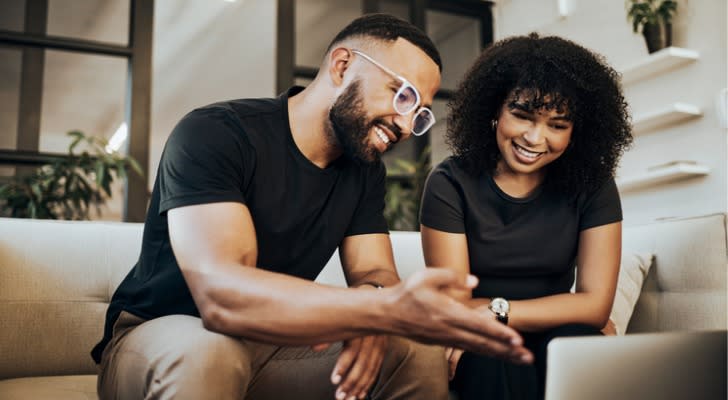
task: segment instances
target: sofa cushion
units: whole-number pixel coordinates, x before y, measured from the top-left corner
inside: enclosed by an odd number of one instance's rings
[[[628,333],[681,330],[716,329],[725,329],[727,325],[726,290],[727,257],[726,214],[712,215],[662,221],[644,225],[625,227],[623,237],[623,247],[627,250],[647,251],[655,255],[652,266],[644,283],[641,294],[629,324]]]
[[[96,383],[97,379],[95,375],[72,375],[70,376],[54,376],[44,377],[22,378],[4,380],[0,380],[0,399],[25,400],[54,400],[58,399],[71,400],[86,400],[97,399],[96,388]]]
[[[417,271],[425,268],[424,258],[421,245],[420,233],[407,231],[390,231],[390,237],[393,248],[393,252],[398,273],[401,279],[405,279]],[[316,282],[336,286],[346,286],[346,282],[341,265],[339,255],[337,250],[330,259],[316,279]]]
[[[629,254],[623,254],[620,267],[617,289],[610,318],[615,324],[618,335],[624,335],[627,328],[635,306],[639,298],[643,285],[644,280],[651,266],[653,255],[648,253],[633,253]]]
[[[0,333],[0,379],[42,375],[63,375],[92,374],[97,370],[89,354],[94,344],[101,339],[106,308],[111,295],[120,281],[132,267],[138,256],[142,234],[142,224],[95,222],[44,221],[0,218],[0,314],[3,318]]]

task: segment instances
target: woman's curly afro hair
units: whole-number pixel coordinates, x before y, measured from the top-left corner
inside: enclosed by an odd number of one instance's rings
[[[496,42],[484,51],[467,73],[449,104],[447,140],[457,161],[470,173],[477,176],[485,172],[494,173],[501,156],[492,125],[506,101],[524,103],[534,110],[545,108],[565,111],[573,123],[573,130],[569,146],[562,156],[547,166],[546,186],[569,194],[576,194],[586,190],[594,190],[614,175],[619,158],[632,142],[630,115],[620,86],[618,73],[600,56],[570,41],[557,37],[541,37],[533,33],[527,36],[512,37]]]

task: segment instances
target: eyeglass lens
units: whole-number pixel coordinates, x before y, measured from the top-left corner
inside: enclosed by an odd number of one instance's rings
[[[418,97],[415,89],[411,86],[404,84],[402,88],[398,91],[394,100],[394,107],[397,112],[403,115],[409,114],[411,112],[418,106]],[[421,109],[413,118],[413,125],[412,129],[414,134],[419,135],[424,133],[432,125],[433,115],[429,110]]]
[[[412,132],[416,135],[420,135],[425,133],[425,131],[431,127],[433,123],[433,114],[429,110],[425,109],[421,109],[415,116],[413,120]]]
[[[395,110],[399,113],[404,115],[409,113],[414,110],[417,105],[418,97],[413,87],[405,84],[401,89],[397,92],[395,100]]]

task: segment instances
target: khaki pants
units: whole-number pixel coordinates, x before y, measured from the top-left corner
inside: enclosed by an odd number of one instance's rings
[[[181,315],[173,315],[146,321],[123,311],[114,327],[113,337],[103,353],[98,383],[98,392],[101,399],[237,399],[260,400],[311,399],[334,399],[335,386],[330,383],[330,376],[341,349],[340,343],[322,352],[312,352],[309,347],[277,347],[215,333],[204,329],[199,318]],[[442,348],[434,346],[427,346],[392,336],[378,379],[370,392],[370,399],[385,400],[403,399],[434,400],[447,399],[447,366]]]

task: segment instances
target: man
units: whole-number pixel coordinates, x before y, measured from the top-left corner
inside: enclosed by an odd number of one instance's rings
[[[436,48],[423,33],[404,21],[385,15],[369,15],[353,21],[331,43],[316,79],[306,89],[293,88],[276,99],[246,99],[214,104],[191,112],[174,128],[163,153],[147,217],[140,260],[118,288],[109,307],[104,338],[91,353],[101,368],[98,387],[101,398],[250,399],[364,399],[369,393],[375,398],[443,399],[447,397],[447,367],[442,349],[398,338],[403,335],[424,343],[452,344],[465,349],[527,362],[531,359],[516,332],[495,322],[495,317],[472,311],[449,296],[450,291],[473,288],[475,279],[444,271],[424,271],[401,283],[396,272],[386,225],[382,215],[385,171],[379,156],[399,141],[425,132],[435,121],[428,107],[439,85],[441,64]],[[350,289],[329,287],[312,282],[338,246]]]

